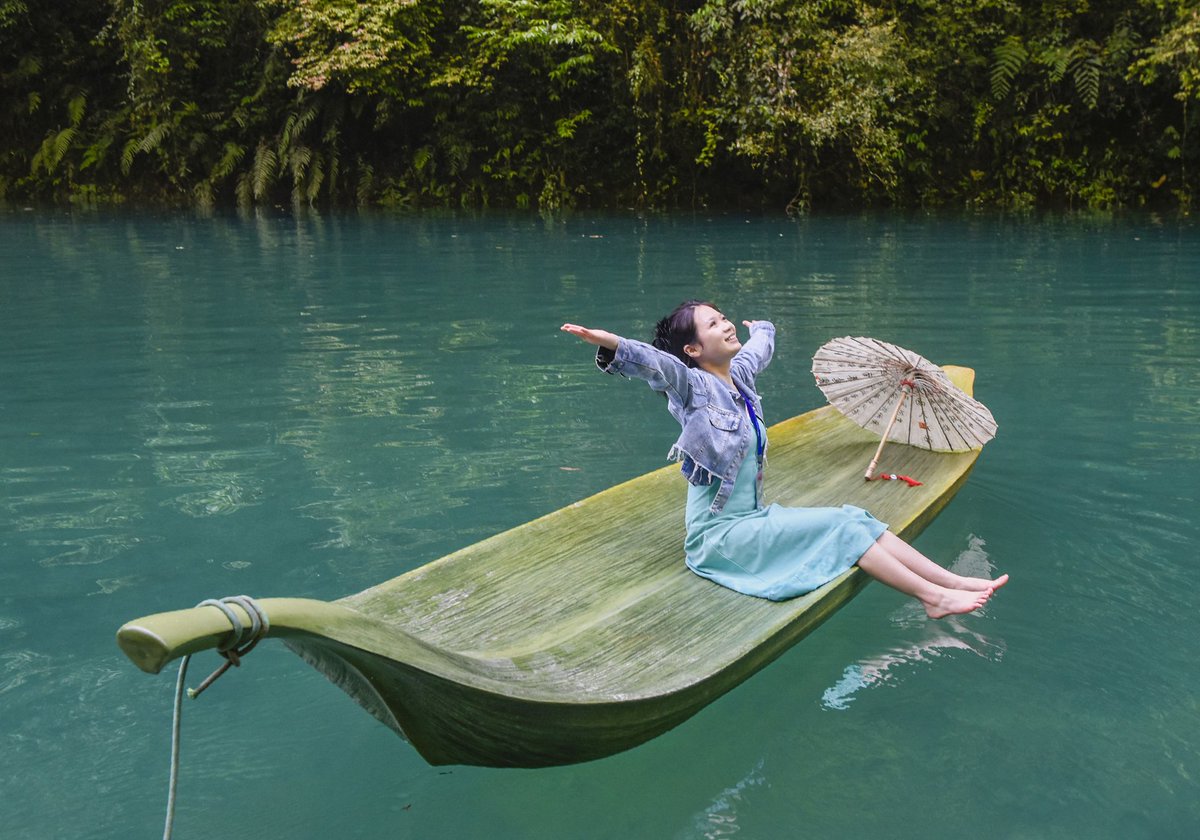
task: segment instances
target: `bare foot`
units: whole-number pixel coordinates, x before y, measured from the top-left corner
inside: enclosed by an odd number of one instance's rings
[[[933,601],[921,601],[929,618],[938,619],[943,618],[949,615],[970,613],[984,605],[992,595],[991,590],[976,591],[972,590],[941,589],[940,594]]]
[[[983,578],[956,576],[958,578],[953,588],[964,590],[980,592],[982,591],[993,592],[1001,587],[1008,582],[1009,576],[1006,574],[994,580]]]

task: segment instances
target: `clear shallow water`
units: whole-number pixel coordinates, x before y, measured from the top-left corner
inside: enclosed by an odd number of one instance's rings
[[[779,353],[761,383],[771,421],[821,405],[808,370],[811,353],[830,336],[865,333],[905,345],[937,361],[975,366],[978,394],[1001,423],[967,486],[917,542],[929,555],[968,571],[1008,570],[1014,581],[983,614],[935,623],[883,586],[872,586],[789,654],[676,730],[634,751],[583,766],[534,771],[434,768],[278,644],[268,644],[186,710],[177,836],[234,831],[270,836],[723,837],[912,836],[1104,837],[1189,837],[1200,824],[1200,612],[1196,554],[1200,457],[1200,229],[1191,221],[879,217],[802,219],[578,217],[555,223],[527,217],[164,218],[7,212],[0,222],[0,737],[0,815],[11,837],[127,837],[160,831],[165,798],[172,675],[144,676],[121,656],[111,635],[124,620],[230,593],[338,598],[661,464],[674,433],[659,401],[642,387],[595,373],[586,349],[556,330],[567,319],[639,336],[683,296],[711,297],[736,319],[770,317],[780,329]],[[194,684],[215,657],[193,662]]]

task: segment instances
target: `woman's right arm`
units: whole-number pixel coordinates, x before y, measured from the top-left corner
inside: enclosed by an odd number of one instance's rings
[[[603,330],[591,329],[568,323],[563,325],[560,329],[600,348],[597,355],[597,364],[607,372],[632,376],[646,381],[653,390],[673,393],[679,403],[686,403],[689,391],[688,368],[674,356],[642,342],[624,338]]]

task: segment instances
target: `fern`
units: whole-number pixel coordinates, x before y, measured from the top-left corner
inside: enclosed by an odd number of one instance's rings
[[[1017,36],[1008,36],[993,50],[993,62],[991,70],[991,85],[993,97],[997,99],[1003,99],[1010,91],[1013,80],[1029,59],[1029,52]]]
[[[423,172],[434,157],[433,149],[428,146],[423,146],[417,150],[413,155],[412,164],[413,169],[417,172]]]
[[[324,123],[320,148],[324,149],[325,158],[324,165],[327,171],[324,179],[327,180],[326,195],[331,197],[335,191],[340,170],[340,161],[338,149],[340,137],[340,125],[343,108],[340,104],[333,108],[326,109],[323,118]]]
[[[221,158],[213,168],[210,174],[210,180],[214,182],[222,181],[232,173],[245,154],[245,147],[232,142],[227,142],[224,147],[224,152]]]
[[[263,141],[257,148],[251,172],[252,184],[252,193],[255,200],[261,200],[266,197],[268,189],[275,178],[278,167],[278,161],[276,153]]]
[[[1076,91],[1080,98],[1089,109],[1095,109],[1099,99],[1102,68],[1098,45],[1090,41],[1080,41],[1073,47],[1069,70],[1075,83]]]
[[[470,161],[472,147],[468,142],[462,141],[458,141],[450,144],[447,151],[450,174],[456,176],[460,175],[466,171]]]
[[[291,151],[288,158],[288,164],[293,176],[293,183],[294,187],[299,187],[303,180],[306,171],[313,158],[312,152],[310,148],[301,144]]]
[[[205,180],[196,184],[193,188],[193,196],[196,204],[203,209],[211,209],[215,203],[215,196],[213,183],[209,180]]]
[[[112,143],[114,139],[111,134],[107,134],[95,143],[88,147],[85,151],[80,164],[80,170],[84,170],[103,161],[109,147]]]
[[[324,179],[323,162],[321,156],[315,156],[309,169],[307,183],[303,192],[303,198],[309,206],[312,206],[319,195],[320,188]]]
[[[52,174],[68,151],[77,133],[77,128],[70,126],[46,137],[31,160],[31,174],[36,174],[40,168],[48,175]]]
[[[126,143],[122,152],[120,168],[123,175],[127,175],[130,173],[134,159],[138,151],[139,140],[136,138],[130,138]]]
[[[318,108],[314,105],[308,105],[305,109],[296,119],[293,127],[293,136],[302,134],[318,115]]]
[[[1048,79],[1053,84],[1060,82],[1066,73],[1075,53],[1075,47],[1053,46],[1046,48],[1038,57],[1039,62],[1048,68]]]
[[[329,153],[329,171],[327,177],[328,182],[327,195],[332,197],[335,192],[340,171],[340,157],[336,148],[332,148]]]
[[[360,157],[360,164],[359,177],[356,189],[356,199],[358,206],[364,206],[370,203],[371,198],[374,191],[374,170],[372,166],[363,163]]]
[[[52,172],[62,160],[69,148],[77,133],[77,129],[73,125],[60,131],[53,139],[51,151],[45,163],[47,173]]]
[[[47,137],[32,156],[30,166],[30,174],[35,175],[43,167],[44,161],[50,149],[51,143],[51,138]]]
[[[253,185],[250,173],[246,172],[240,175],[236,184],[235,193],[236,199],[239,206],[248,207],[253,204]]]
[[[277,152],[281,156],[285,154],[291,142],[293,130],[296,120],[296,113],[289,114],[280,133]]]
[[[81,123],[86,112],[86,108],[87,100],[86,93],[80,92],[75,95],[68,103],[67,110],[71,126],[75,127]]]
[[[1068,46],[1052,45],[1030,51],[1017,36],[1007,36],[993,51],[993,61],[990,74],[992,94],[995,99],[1002,99],[1011,92],[1014,79],[1029,61],[1033,61],[1046,68],[1046,79],[1051,84],[1057,84],[1069,75],[1074,82],[1076,93],[1089,109],[1095,108],[1099,98],[1102,66],[1099,46],[1091,40],[1080,40]]]
[[[309,106],[299,113],[293,112],[287,118],[280,136],[277,151],[278,156],[281,160],[287,157],[289,150],[296,145],[298,139],[307,127],[317,117],[317,107]]]
[[[135,152],[147,153],[153,151],[161,146],[166,137],[170,134],[173,127],[170,123],[165,122],[155,125],[136,145]]]

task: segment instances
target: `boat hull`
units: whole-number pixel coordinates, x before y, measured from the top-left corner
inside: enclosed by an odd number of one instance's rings
[[[824,594],[817,608],[807,610],[737,664],[674,692],[647,697],[590,701],[537,699],[490,690],[444,678],[396,660],[316,636],[289,639],[285,645],[339,687],[375,717],[406,740],[432,765],[460,764],[495,767],[542,767],[578,763],[601,758],[638,746],[675,727],[776,659],[838,610],[869,581],[864,575],[848,574]]]

